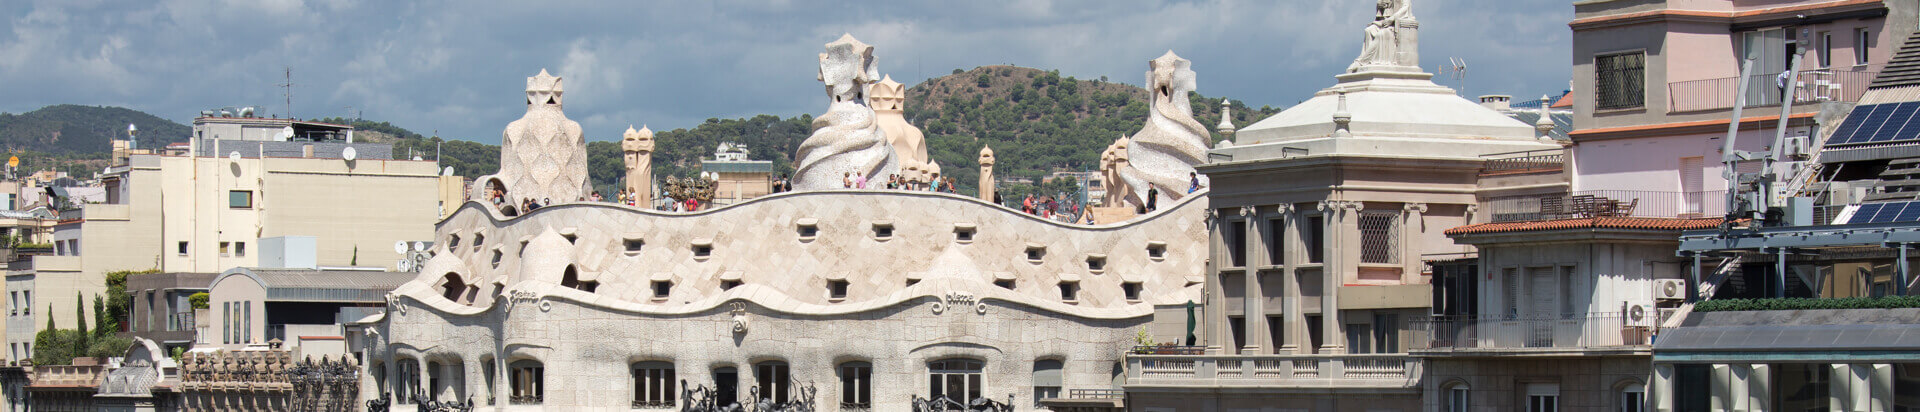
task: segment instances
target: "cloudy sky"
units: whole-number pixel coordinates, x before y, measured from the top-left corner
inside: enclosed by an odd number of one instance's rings
[[[1194,62],[1200,92],[1261,105],[1288,106],[1327,86],[1357,53],[1361,27],[1371,18],[1374,0],[988,0],[957,2],[894,0],[854,3],[778,0],[558,1],[200,0],[15,0],[0,10],[0,111],[18,113],[61,103],[126,106],[184,123],[208,107],[253,105],[284,117],[283,69],[293,69],[293,115],[303,118],[350,115],[350,110],[422,133],[497,144],[502,126],[523,114],[524,78],[545,68],[565,79],[567,113],[595,140],[613,140],[632,122],[661,130],[694,126],[707,119],[823,112],[826,98],[815,76],[821,47],[845,31],[876,47],[880,70],[909,85],[960,68],[1004,64],[1059,70],[1064,75],[1140,84],[1148,60],[1170,49]],[[1422,62],[1431,72],[1455,56],[1467,60],[1466,95],[1510,94],[1525,98],[1566,89],[1570,71],[1570,3],[1547,0],[1416,0],[1415,13],[1421,22]],[[1436,80],[1459,90],[1461,82],[1444,75]]]

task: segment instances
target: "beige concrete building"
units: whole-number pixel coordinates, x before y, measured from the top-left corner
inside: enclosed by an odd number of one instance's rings
[[[701,164],[701,172],[711,174],[715,181],[713,202],[718,205],[730,205],[772,193],[772,162],[764,160],[752,160],[749,156],[749,150],[745,145],[732,143],[722,143],[716,148],[713,159],[702,159]]]
[[[230,140],[222,130],[233,129],[252,137],[258,128],[284,129],[285,120],[212,117],[197,119],[194,133],[211,135],[193,142],[192,156],[135,155],[109,168],[104,177],[112,202],[80,205],[77,210],[64,212],[51,237],[67,253],[37,258],[8,272],[6,293],[21,306],[35,309],[7,318],[7,359],[29,358],[34,333],[52,316],[57,327],[74,327],[75,297],[102,293],[105,272],[155,269],[165,272],[217,273],[233,267],[260,267],[263,237],[312,236],[318,240],[316,258],[319,266],[389,266],[398,256],[389,252],[396,241],[430,241],[441,203],[459,203],[460,178],[442,175],[433,162],[391,159],[389,145],[352,143],[324,138],[286,140]]]

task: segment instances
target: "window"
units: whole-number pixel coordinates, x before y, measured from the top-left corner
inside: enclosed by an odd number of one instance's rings
[[[1140,302],[1141,282],[1125,282],[1121,285],[1125,300],[1132,302]]]
[[[1445,412],[1468,412],[1470,407],[1470,387],[1464,383],[1455,383],[1446,388],[1444,393],[1445,397]]]
[[[1320,215],[1308,217],[1307,227],[1305,228],[1307,232],[1306,243],[1308,258],[1308,263],[1323,263],[1325,232],[1324,216]]]
[[[1618,406],[1617,410],[1620,412],[1643,412],[1645,409],[1646,398],[1645,397],[1645,387],[1643,384],[1635,383],[1622,388],[1618,397]]]
[[[1504,293],[1504,315],[1510,317],[1514,317],[1518,316],[1519,285],[1520,280],[1517,268],[1503,268],[1501,282],[1505,284]]]
[[[1866,28],[1859,28],[1854,30],[1854,43],[1855,65],[1865,65],[1871,63],[1869,58],[1873,37],[1870,30]]]
[[[993,282],[995,286],[1010,290],[1015,289],[1016,285],[1015,280],[1011,279],[998,279]]]
[[[1025,256],[1028,261],[1032,263],[1037,263],[1041,262],[1045,254],[1045,247],[1043,246],[1029,245],[1025,251]]]
[[[1149,244],[1147,249],[1149,257],[1153,259],[1163,259],[1166,251],[1166,246],[1164,243],[1154,242]]]
[[[252,191],[238,190],[229,191],[229,207],[237,209],[249,209],[253,207]]]
[[[1819,67],[1824,68],[1829,68],[1832,64],[1832,36],[1831,32],[1826,31],[1822,31],[1817,34],[1820,43],[1818,48]]]
[[[871,363],[857,361],[842,363],[839,368],[841,385],[840,393],[841,397],[840,404],[840,410],[859,409],[872,409],[871,381],[872,371]]]
[[[242,306],[244,316],[241,318],[243,322],[237,326],[241,331],[241,343],[253,343],[251,332],[252,306],[250,301],[243,301],[238,304]]]
[[[1246,250],[1246,220],[1226,220],[1223,225],[1221,237],[1227,256],[1225,257],[1228,267],[1245,267],[1247,255]]]
[[[226,319],[222,324],[222,344],[231,344],[235,339],[233,333],[233,327],[232,319],[233,317],[232,302],[222,302],[222,313]]]
[[[579,272],[575,266],[571,265],[564,268],[561,284],[562,287],[572,288],[590,293],[594,293],[597,288],[598,281],[586,281],[580,280]]]
[[[485,243],[485,235],[480,233],[475,233],[472,247],[474,251],[478,251],[482,249]]]
[[[398,377],[393,383],[394,387],[392,392],[396,394],[396,403],[407,404],[416,404],[423,400],[424,394],[419,393],[420,368],[417,360],[403,358],[397,362]]]
[[[1550,383],[1530,383],[1525,386],[1528,412],[1558,412],[1558,384]]]
[[[873,225],[873,237],[877,240],[885,240],[890,239],[893,235],[893,227],[890,223],[884,224],[877,223]]]
[[[790,386],[789,368],[785,362],[777,361],[766,361],[755,365],[754,371],[759,390],[758,399],[778,404],[788,402],[788,398]]]
[[[1399,249],[1400,213],[1396,211],[1362,211],[1359,216],[1358,223],[1361,239],[1361,263],[1398,264],[1401,253]]]
[[[741,286],[743,282],[736,280],[724,280],[720,283],[723,290],[729,290],[736,287]]]
[[[1629,53],[1595,56],[1595,108],[1602,110],[1639,108],[1644,106],[1644,74],[1645,52],[1633,52]]]
[[[642,249],[645,243],[643,239],[624,239],[623,243],[624,251],[630,255],[639,253]]]
[[[1674,379],[1671,379],[1674,411],[1703,411],[1710,410],[1711,400],[1710,396],[1712,373],[1710,364],[1675,364],[1674,369]]]
[[[1893,394],[1920,394],[1920,363],[1902,363],[1894,365]],[[1920,397],[1906,396],[1896,396],[1894,400],[1894,410],[1915,411],[1920,409]]]
[[[1401,353],[1399,338],[1399,314],[1374,314],[1373,339],[1376,353]]]
[[[177,254],[180,256],[188,256],[189,244],[187,241],[180,241],[177,245]]]
[[[528,405],[539,404],[543,403],[544,379],[544,366],[539,361],[527,359],[515,361],[509,365],[509,377],[510,391],[509,404],[520,405]]]
[[[1266,248],[1268,256],[1268,264],[1275,266],[1284,265],[1286,261],[1285,256],[1286,231],[1284,219],[1267,219],[1268,233]]]
[[[1785,411],[1800,411],[1823,410],[1829,406],[1829,399],[1831,390],[1828,364],[1809,364],[1788,363],[1771,365],[1775,409]]]
[[[632,407],[637,408],[649,408],[674,407],[677,393],[675,371],[671,363],[658,361],[638,362],[631,367],[634,384]]]
[[[651,286],[654,299],[664,299],[670,296],[672,286],[672,282],[662,280],[664,281],[652,281]]]
[[[739,379],[737,370],[732,366],[715,368],[712,373],[714,377],[715,387],[713,399],[730,401],[739,399],[738,392]]]
[[[457,234],[451,234],[448,236],[447,245],[449,250],[459,247],[461,239]]]
[[[1228,318],[1228,324],[1232,341],[1232,347],[1226,349],[1230,352],[1236,352],[1241,348],[1245,347],[1247,342],[1245,320],[1243,316],[1232,316]]]
[[[712,246],[708,245],[697,245],[693,247],[693,253],[695,257],[700,258],[710,257],[712,252]]]
[[[971,228],[957,228],[955,231],[956,241],[963,242],[971,242],[975,235],[975,229]]]
[[[1062,301],[1071,302],[1077,301],[1077,292],[1079,288],[1077,282],[1062,281],[1058,286]]]
[[[1033,369],[1033,399],[1036,410],[1045,407],[1039,403],[1042,399],[1059,398],[1063,384],[1061,373],[1063,366],[1063,362],[1059,360],[1046,359],[1035,361]]]
[[[1102,254],[1097,256],[1089,256],[1086,261],[1089,271],[1097,273],[1104,271],[1104,269],[1106,262],[1106,257]]]
[[[219,256],[223,257],[227,257],[231,256],[230,250],[231,246],[231,242],[224,242],[218,242],[218,250]]]
[[[235,242],[234,256],[239,257],[246,257],[246,242]]]
[[[849,282],[845,280],[831,280],[827,282],[829,299],[844,299],[847,297]]]
[[[930,399],[945,398],[961,404],[968,404],[972,399],[981,398],[984,390],[983,379],[983,362],[970,359],[947,359],[929,363],[930,391]]]
[[[1346,325],[1346,334],[1349,353],[1360,354],[1375,353],[1372,349],[1372,324],[1351,323]]]

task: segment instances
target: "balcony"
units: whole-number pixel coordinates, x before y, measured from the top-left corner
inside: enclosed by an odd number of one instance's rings
[[[1799,73],[1799,86],[1794,96],[1794,104],[1816,103],[1828,101],[1857,102],[1877,72],[1838,70],[1816,70]],[[1734,106],[1738,92],[1740,77],[1729,77],[1668,83],[1669,113],[1677,113],[1729,109]],[[1777,82],[1782,72],[1766,73],[1751,76],[1746,94],[1746,104],[1748,108],[1778,106],[1782,100],[1782,91]]]
[[[1631,327],[1622,313],[1589,313],[1567,316],[1508,317],[1504,316],[1436,317],[1411,321],[1412,330],[1424,332],[1427,338],[1414,340],[1412,352],[1418,354],[1453,354],[1478,352],[1560,354],[1572,352],[1645,352],[1650,350],[1652,317]]]
[[[1508,197],[1488,199],[1481,206],[1482,213],[1490,214],[1492,222],[1502,222],[1604,217],[1691,218],[1724,216],[1725,212],[1725,191],[1677,192],[1620,190],[1592,190],[1573,193]]]
[[[1416,388],[1420,380],[1422,363],[1419,359],[1399,354],[1378,355],[1127,355],[1127,386],[1168,387],[1256,387],[1282,389],[1303,388]]]

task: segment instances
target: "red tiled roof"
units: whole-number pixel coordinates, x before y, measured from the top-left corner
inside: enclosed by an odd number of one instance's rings
[[[1562,95],[1562,96],[1549,106],[1551,108],[1571,108],[1573,104],[1572,92],[1570,91]]]
[[[1720,217],[1684,219],[1678,218],[1609,217],[1584,218],[1488,223],[1455,227],[1445,231],[1446,235],[1501,233],[1533,231],[1591,229],[1617,229],[1668,230],[1673,231],[1707,229],[1718,227],[1725,219]]]

